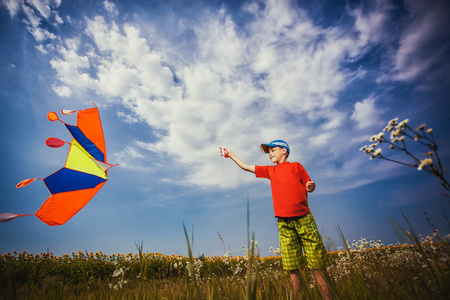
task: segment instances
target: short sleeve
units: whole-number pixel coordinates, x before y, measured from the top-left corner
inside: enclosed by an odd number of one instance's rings
[[[311,180],[308,174],[304,168],[300,163],[296,163],[296,171],[298,175],[300,178],[301,181],[305,186],[308,181],[312,181]]]
[[[268,166],[255,166],[255,176],[261,178],[269,178],[269,175]]]

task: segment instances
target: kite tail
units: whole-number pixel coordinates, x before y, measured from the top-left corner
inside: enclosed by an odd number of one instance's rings
[[[36,214],[22,214],[6,213],[2,213],[4,214],[0,214],[0,222],[8,222],[18,217],[27,216],[31,216]]]
[[[20,188],[26,186],[36,180],[43,180],[43,178],[29,178],[31,179],[27,179],[20,182],[16,185],[16,188]]]

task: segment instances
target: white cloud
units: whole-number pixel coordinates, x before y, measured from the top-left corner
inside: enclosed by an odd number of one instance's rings
[[[45,19],[49,18],[51,13],[51,9],[49,5],[49,0],[27,0],[28,3],[32,4],[32,6],[34,6]]]
[[[144,158],[137,150],[130,146],[127,146],[123,151],[114,154],[114,161],[124,168],[141,169],[145,169],[145,166],[140,164],[136,162],[143,158]]]
[[[333,137],[335,133],[331,132],[324,132],[324,133],[316,135],[313,137],[309,139],[309,143],[308,143],[311,148],[319,148],[330,145],[329,142]]]
[[[79,56],[77,52],[79,50],[80,44],[79,39],[66,39],[64,45],[58,45],[57,50],[60,56],[51,60],[50,63],[57,72],[59,81],[67,87],[72,89],[77,88],[85,89],[88,88],[95,88],[95,79],[93,79],[85,72],[90,66],[89,59],[86,55]]]
[[[28,6],[24,4],[22,4],[22,9],[25,14],[27,18],[27,22],[29,23],[32,28],[37,27],[40,25],[41,19],[35,12],[33,9]]]
[[[118,11],[114,3],[106,0],[104,2],[103,0],[103,5],[106,11],[113,15],[118,15]]]
[[[1,1],[1,3],[6,6],[11,17],[14,17],[20,10],[21,4],[20,6],[21,2],[20,0],[5,0]]]
[[[64,22],[62,18],[61,18],[57,12],[53,12],[55,13],[55,20],[57,24],[63,24]]]
[[[375,106],[376,98],[370,97],[359,102],[355,102],[354,109],[351,119],[357,121],[358,127],[362,129],[370,127],[375,125],[379,125],[383,122],[379,119],[382,111]]]
[[[134,123],[138,123],[139,121],[140,120],[130,115],[125,113],[126,112],[118,112],[117,115],[120,118],[124,120],[125,120],[126,123],[130,123],[130,124]]]
[[[48,52],[41,43],[40,45],[36,46],[35,45],[36,49],[37,49],[43,54],[48,54]]]
[[[355,30],[360,34],[359,38],[361,45],[366,45],[370,42],[376,43],[381,41],[386,34],[386,28],[389,18],[389,13],[395,8],[389,1],[378,0],[369,4],[373,7],[370,10],[364,9],[363,5],[361,5],[349,13],[355,17]]]
[[[37,42],[42,42],[48,39],[52,40],[56,39],[56,36],[52,33],[45,29],[44,29],[37,27],[35,28],[30,28],[29,30]]]
[[[42,18],[49,21],[54,14],[56,23],[61,24],[63,23],[57,12],[52,9],[52,7],[57,8],[61,2],[52,3],[48,0],[28,0],[26,1],[8,1],[6,4],[11,16],[15,15],[19,12],[21,8],[24,13],[26,17],[26,21],[33,29],[41,25]]]
[[[59,86],[53,85],[52,88],[55,92],[57,94],[62,97],[70,97],[72,95],[72,91],[66,86]]]
[[[399,43],[399,47],[394,59],[394,68],[396,72],[394,79],[402,81],[408,81],[417,79],[432,67],[438,67],[444,72],[448,73],[450,66],[448,62],[448,53],[450,46],[448,39],[450,35],[450,28],[448,20],[448,14],[450,7],[448,1],[443,0],[428,2],[414,0],[410,0],[406,2],[409,9],[409,23],[403,33]]]
[[[55,92],[62,96],[85,91],[93,91],[105,100],[122,104],[129,113],[121,112],[117,115],[127,123],[146,122],[156,134],[154,140],[136,142],[140,148],[170,159],[181,169],[176,182],[193,185],[229,187],[239,185],[252,178],[241,174],[238,168],[228,161],[219,157],[218,146],[229,147],[243,159],[253,163],[267,163],[264,156],[254,156],[260,153],[258,146],[261,142],[282,138],[297,147],[296,155],[307,160],[314,156],[315,151],[330,151],[335,158],[348,145],[340,141],[339,133],[347,121],[348,113],[337,108],[338,94],[354,79],[365,71],[351,72],[342,67],[342,63],[357,57],[369,42],[381,38],[362,25],[367,18],[373,26],[380,26],[382,16],[371,14],[360,17],[358,28],[363,33],[359,38],[342,28],[332,27],[325,29],[314,25],[303,11],[284,1],[268,1],[264,9],[249,4],[246,11],[252,14],[252,21],[243,29],[238,27],[224,9],[202,13],[198,21],[194,23],[184,22],[173,30],[191,30],[195,36],[190,42],[191,53],[183,57],[174,55],[179,49],[170,39],[147,24],[145,30],[152,33],[150,38],[142,33],[139,24],[108,22],[101,16],[86,19],[84,31],[77,37],[67,38],[57,46],[58,55],[50,61],[57,74],[59,83],[54,85]],[[363,128],[376,124],[378,120],[374,97],[356,103],[352,118]],[[121,164],[130,167],[138,165],[128,159],[144,159],[142,153],[132,152],[133,148],[128,148],[116,155]],[[165,47],[157,48],[152,46],[154,40]],[[340,146],[329,150],[336,141]],[[179,50],[186,54],[186,49]]]
[[[22,12],[26,16],[23,20],[26,25],[27,23],[27,30],[32,34],[36,41],[40,43],[44,42],[48,39],[52,40],[56,39],[56,35],[41,26],[44,21],[49,21],[56,25],[64,23],[58,13],[54,8],[56,8],[60,5],[60,1],[40,0],[29,0],[25,1],[21,0],[6,0],[1,3],[5,5],[11,17],[13,17]],[[37,49],[44,53],[43,51],[43,45]],[[54,16],[54,19],[51,17]]]

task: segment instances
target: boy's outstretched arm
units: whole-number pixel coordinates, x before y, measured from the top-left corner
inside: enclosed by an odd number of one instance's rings
[[[241,168],[246,171],[250,172],[255,173],[255,165],[250,165],[246,163],[240,159],[236,156],[229,150],[225,148],[223,148],[223,152],[225,157],[229,157],[230,158]]]

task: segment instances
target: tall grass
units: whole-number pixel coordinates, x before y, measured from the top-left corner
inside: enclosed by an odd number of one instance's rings
[[[206,257],[202,255],[194,258],[190,251],[189,257],[151,253],[143,253],[143,242],[136,244],[139,253],[105,255],[101,252],[95,253],[86,253],[80,252],[58,257],[50,253],[30,254],[25,252],[0,255],[0,299],[294,299],[294,293],[292,289],[288,272],[282,270],[280,256],[259,257],[253,235],[249,249],[244,249],[244,256],[230,256],[227,252],[224,256]],[[397,225],[399,230],[410,239],[409,243],[387,246],[380,241],[362,239],[351,243],[340,233],[346,247],[345,251],[330,252],[331,266],[328,268],[334,299],[450,299],[450,236],[421,237],[416,235],[412,229],[406,230]],[[315,278],[312,271],[302,270],[305,282],[301,299],[320,299],[320,293],[314,282]],[[184,228],[189,251],[191,245],[185,228]]]

